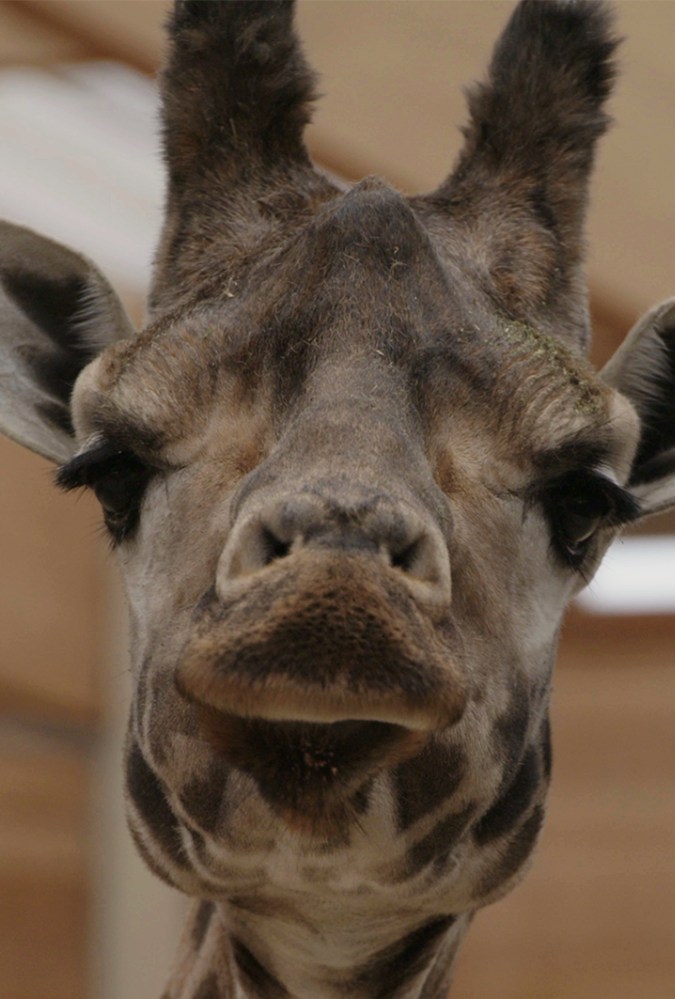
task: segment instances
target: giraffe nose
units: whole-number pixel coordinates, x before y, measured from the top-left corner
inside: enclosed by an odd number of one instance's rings
[[[400,733],[428,733],[457,722],[466,707],[466,680],[453,648],[455,633],[449,620],[450,572],[447,550],[440,530],[409,505],[376,495],[340,503],[313,492],[280,497],[241,510],[221,556],[214,585],[196,610],[194,635],[185,646],[175,681],[183,696],[214,713],[218,730],[247,740],[259,731],[233,727],[230,717],[277,723],[321,725],[347,722],[383,725],[387,743],[391,725]]]
[[[281,560],[308,550],[320,550],[328,556],[343,553],[360,554],[373,557],[384,567],[397,573],[416,599],[425,604],[447,604],[450,596],[450,570],[447,548],[440,530],[410,507],[381,496],[341,503],[324,497],[310,494],[298,494],[277,499],[241,520],[235,527],[223,552],[218,571],[216,589],[225,591],[232,584],[277,563]]]

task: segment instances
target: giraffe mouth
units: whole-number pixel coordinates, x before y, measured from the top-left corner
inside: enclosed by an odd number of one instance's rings
[[[290,827],[323,836],[356,819],[365,787],[375,774],[419,752],[432,734],[457,723],[463,713],[467,696],[465,676],[450,650],[451,636],[423,614],[393,573],[383,573],[367,558],[355,554],[327,555],[309,550],[282,565],[272,565],[225,597],[210,593],[196,611],[193,630],[176,668],[175,682],[180,695],[192,703],[201,728],[216,753],[253,779],[266,802]]]
[[[427,735],[392,723],[348,719],[331,723],[314,723],[245,718],[200,706],[199,713],[201,726],[215,752],[229,764],[241,770],[254,780],[262,797],[273,811],[294,831],[315,836],[332,837],[342,832],[367,809],[368,786],[372,778],[383,768],[394,765],[418,753],[426,741]]]
[[[227,715],[285,723],[331,724],[362,721],[429,733],[456,723],[463,713],[467,695],[466,677],[450,647],[455,637],[448,622],[431,622],[393,576],[379,572],[370,560],[354,555],[329,558],[313,551],[297,558],[293,565],[269,568],[258,578],[225,599],[210,593],[197,610],[192,634],[182,652],[175,680],[180,693],[191,701]]]

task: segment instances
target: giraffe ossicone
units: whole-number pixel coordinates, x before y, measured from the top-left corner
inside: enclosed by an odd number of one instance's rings
[[[406,198],[375,177],[343,190],[311,165],[303,140],[315,83],[293,30],[291,2],[177,2],[161,96],[169,197],[144,330],[135,333],[105,279],[88,260],[24,228],[0,226],[0,425],[9,436],[59,464],[59,485],[93,489],[121,564],[131,617],[134,688],[125,761],[130,830],[153,872],[195,899],[193,915],[165,995],[171,999],[226,997],[317,999],[440,999],[448,993],[457,947],[475,911],[506,893],[524,874],[541,826],[550,771],[548,705],[552,665],[563,612],[622,525],[675,504],[675,299],[650,312],[603,372],[594,371],[584,356],[588,335],[583,226],[594,145],[608,123],[603,109],[614,75],[611,17],[604,3],[525,0],[516,7],[495,48],[486,82],[471,89],[464,148],[452,173],[431,194]]]

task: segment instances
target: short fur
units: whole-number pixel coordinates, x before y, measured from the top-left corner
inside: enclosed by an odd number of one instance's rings
[[[583,358],[587,327],[583,274],[583,220],[595,142],[605,127],[615,42],[605,4],[527,0],[517,6],[495,51],[486,83],[472,89],[465,147],[451,176],[426,197],[406,198],[375,177],[342,191],[311,167],[302,138],[315,85],[292,28],[292,3],[177,2],[169,27],[171,47],[163,82],[163,116],[169,189],[147,327],[133,336],[111,291],[90,262],[14,225],[0,229],[0,377],[3,428],[13,437],[60,462],[59,484],[93,488],[121,562],[130,608],[135,689],[125,753],[129,826],[140,851],[155,874],[197,900],[164,999],[440,999],[447,994],[458,947],[475,911],[511,890],[527,868],[543,821],[551,764],[548,702],[558,631],[569,598],[589,579],[616,530],[639,515],[675,506],[675,303],[664,303],[641,321],[601,376]]]

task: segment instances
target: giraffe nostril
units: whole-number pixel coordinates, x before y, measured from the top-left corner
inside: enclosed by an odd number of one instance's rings
[[[417,539],[399,550],[394,550],[390,552],[390,563],[393,568],[398,568],[404,572],[414,574],[414,568],[418,559],[421,540]]]
[[[377,495],[349,503],[320,495],[306,495],[302,493],[277,499],[240,518],[227,541],[218,567],[217,586],[219,593],[225,594],[229,587],[262,570],[272,569],[287,558],[319,551],[330,557],[342,558],[347,555],[375,556],[375,561],[395,572],[417,600],[429,606],[446,606],[450,598],[450,573],[448,552],[440,532],[410,508]]]
[[[402,572],[411,583],[419,582],[434,586],[441,586],[447,584],[447,556],[441,543],[423,532],[411,542],[396,548],[391,548],[389,552],[389,562],[392,568],[397,569]]]
[[[289,555],[291,548],[291,543],[280,538],[271,530],[267,527],[262,527],[262,552],[264,565],[268,565]]]

